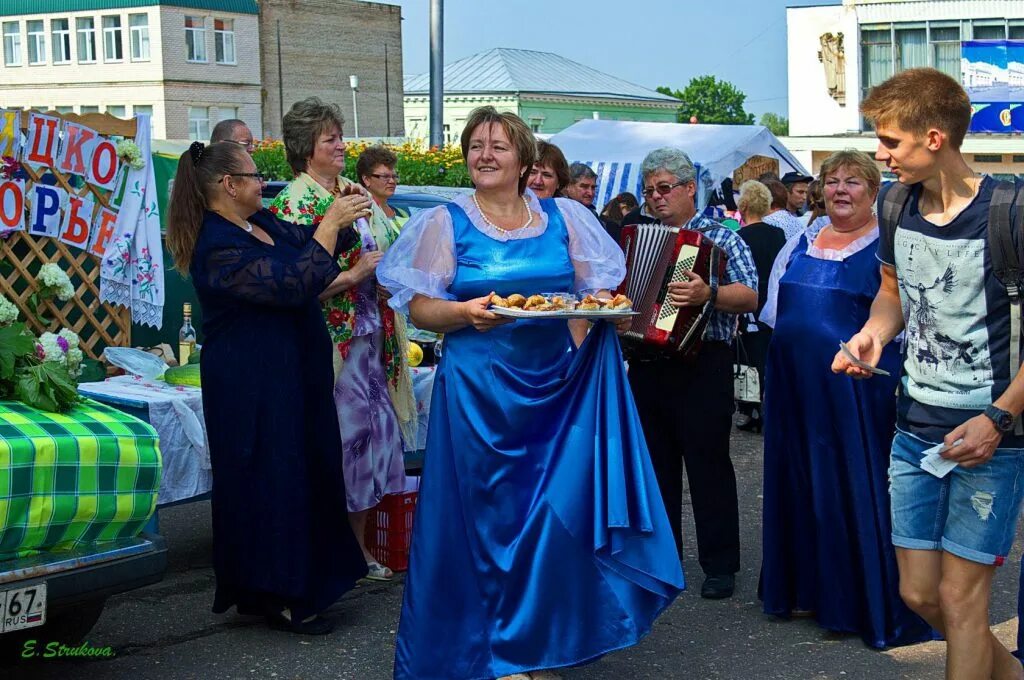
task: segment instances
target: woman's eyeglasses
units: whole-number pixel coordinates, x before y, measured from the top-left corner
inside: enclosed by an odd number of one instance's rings
[[[397,184],[400,180],[399,174],[372,174],[368,176],[370,176],[383,181],[393,181]]]
[[[675,188],[689,183],[680,181],[675,183],[660,183],[652,187],[643,188],[642,195],[646,198],[651,198],[656,191],[660,196],[664,196],[671,192]]]
[[[266,181],[265,176],[261,173],[230,173],[223,176],[220,181],[222,181],[228,177],[251,177],[256,179],[261,183]]]

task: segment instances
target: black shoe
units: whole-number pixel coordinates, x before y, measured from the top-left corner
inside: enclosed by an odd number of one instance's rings
[[[733,596],[735,585],[735,576],[732,574],[724,575],[708,575],[704,581],[701,590],[701,597],[707,599],[724,599]]]
[[[267,625],[273,629],[288,632],[307,635],[323,635],[331,633],[334,627],[331,621],[318,615],[311,620],[306,622],[300,622],[291,620],[287,618],[281,613],[271,614],[266,616]]]
[[[745,420],[737,421],[736,428],[739,430],[747,432],[760,434],[762,430],[762,422],[760,418],[749,417]]]

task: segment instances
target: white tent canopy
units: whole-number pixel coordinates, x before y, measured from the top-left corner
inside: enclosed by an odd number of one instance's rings
[[[698,209],[702,209],[713,190],[751,156],[758,155],[779,158],[780,176],[791,171],[809,173],[766,127],[754,125],[717,125],[616,121],[583,119],[547,140],[560,148],[570,163],[578,161],[589,165],[598,174],[598,187],[594,202],[599,211],[617,193],[630,191],[639,198],[641,189],[640,165],[644,157],[654,149],[667,146],[679,148],[688,154],[698,170]]]

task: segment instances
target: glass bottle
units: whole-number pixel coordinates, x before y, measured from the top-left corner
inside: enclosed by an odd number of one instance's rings
[[[191,320],[191,303],[186,302],[183,306],[183,324],[179,332],[179,365],[183,366],[188,363],[190,355],[194,350],[196,345],[197,335]]]

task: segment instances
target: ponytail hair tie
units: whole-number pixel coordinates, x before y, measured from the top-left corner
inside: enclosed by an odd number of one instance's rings
[[[198,166],[205,150],[205,146],[202,142],[196,141],[189,146],[189,153],[194,166]]]

